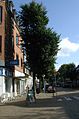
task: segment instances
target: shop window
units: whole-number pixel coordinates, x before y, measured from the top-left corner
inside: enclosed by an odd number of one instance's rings
[[[0,36],[0,54],[2,51],[2,36]]]
[[[0,23],[2,23],[2,6],[0,6]]]

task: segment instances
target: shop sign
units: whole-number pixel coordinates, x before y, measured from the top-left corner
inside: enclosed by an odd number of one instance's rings
[[[10,60],[9,64],[10,66],[19,65],[19,60]]]

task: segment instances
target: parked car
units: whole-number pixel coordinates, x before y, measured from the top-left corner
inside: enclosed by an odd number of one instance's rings
[[[63,88],[71,88],[72,86],[72,82],[67,82],[63,84]]]

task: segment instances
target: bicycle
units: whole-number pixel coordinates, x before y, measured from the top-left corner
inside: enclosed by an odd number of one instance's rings
[[[32,103],[35,102],[34,93],[33,95],[33,90],[28,90],[26,100],[28,103]]]

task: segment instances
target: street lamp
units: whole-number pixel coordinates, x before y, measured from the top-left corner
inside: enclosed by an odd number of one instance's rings
[[[44,87],[44,94],[46,91],[46,83],[45,78],[45,74],[43,74],[42,77],[43,77]]]

